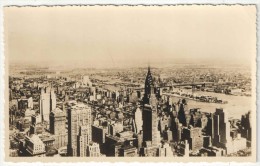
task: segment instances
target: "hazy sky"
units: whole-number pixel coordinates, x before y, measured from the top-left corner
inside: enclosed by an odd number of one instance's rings
[[[6,55],[11,63],[15,62],[40,64],[77,66],[92,67],[115,67],[139,65],[150,63],[160,65],[164,64],[185,63],[233,63],[250,64],[253,58],[256,54],[256,11],[254,6],[207,6],[203,5],[197,6],[192,6],[153,7],[104,7],[75,7],[7,7],[4,11]]]

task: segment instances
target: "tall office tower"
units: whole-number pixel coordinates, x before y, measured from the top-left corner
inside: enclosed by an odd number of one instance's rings
[[[153,146],[157,146],[160,142],[160,132],[158,130],[157,110],[149,105],[145,105],[143,111],[143,141],[151,141]]]
[[[49,118],[50,112],[56,108],[56,96],[54,92],[54,90],[52,90],[48,87],[45,89],[41,88],[40,103],[40,112],[42,117],[42,121],[46,121],[49,122]]]
[[[136,128],[136,131],[134,132],[139,133],[142,129],[143,123],[142,116],[142,112],[140,108],[139,107],[136,109],[135,116],[135,122],[136,126],[135,124]]]
[[[150,67],[148,67],[148,71],[145,82],[145,93],[143,99],[143,111],[142,115],[143,123],[143,140],[144,142],[151,141],[153,147],[154,146],[158,146],[160,142],[160,133],[158,129],[157,109],[157,106],[158,102],[156,96],[154,92],[154,85],[152,76],[150,71]]]
[[[34,109],[33,108],[33,98],[31,97],[29,98],[28,99],[28,108]]]
[[[47,92],[46,94],[46,90],[42,88],[41,90],[40,101],[40,112],[42,119],[42,121],[46,121],[49,122],[50,106],[50,94]]]
[[[172,122],[173,139],[175,142],[183,140],[182,139],[182,125],[183,127],[182,123],[179,122],[178,118],[175,118]]]
[[[88,127],[84,125],[82,126],[80,126],[79,132],[77,136],[77,156],[78,156],[82,157],[87,156],[87,147],[90,142],[89,143],[89,139],[88,137],[90,136],[88,132]]]
[[[184,126],[186,126],[187,123],[186,119],[185,110],[184,108],[185,106],[185,102],[184,98],[181,102],[180,104],[179,102],[179,104],[178,119],[180,123]]]
[[[184,99],[181,100],[179,100],[178,105],[178,117],[179,121],[183,126],[187,126],[188,125],[187,123],[187,119],[188,117],[188,121],[189,121],[191,117],[186,116],[189,115],[188,107],[187,105],[187,101]]]
[[[51,89],[50,96],[50,111],[54,110],[55,108],[56,110],[56,96],[54,92],[54,89]]]
[[[67,105],[68,117],[68,146],[67,150],[68,152],[68,156],[83,156],[87,154],[82,151],[86,151],[87,145],[90,143],[91,139],[91,127],[92,123],[91,112],[91,107],[81,103],[71,103]],[[80,140],[84,141],[83,145],[80,142]]]
[[[67,145],[67,138],[66,121],[66,112],[61,110],[62,109],[56,108],[50,114],[50,133],[54,135],[53,136],[55,139],[54,146],[57,148],[59,148]]]
[[[198,127],[189,126],[188,128],[184,128],[183,131],[183,136],[185,140],[188,140],[190,148],[191,151],[194,152],[198,152],[203,146],[203,142],[202,129]]]
[[[215,113],[213,115],[213,131],[212,135],[213,135],[212,141],[213,145],[219,147],[226,148],[228,144],[230,144],[231,139],[230,134],[230,123],[228,120],[227,112],[226,114],[223,110],[224,109],[216,109]]]
[[[201,129],[204,130],[205,130],[207,126],[208,122],[208,119],[205,114],[202,114],[202,116],[200,120],[201,121],[201,125],[199,127],[203,128]]]
[[[252,128],[251,123],[251,113],[250,111],[244,115],[242,115],[241,120],[241,136],[245,138],[249,141],[251,141]]]
[[[213,138],[213,114],[211,113],[206,115],[207,121],[206,128],[205,126],[205,131],[206,135],[212,136],[210,137]]]

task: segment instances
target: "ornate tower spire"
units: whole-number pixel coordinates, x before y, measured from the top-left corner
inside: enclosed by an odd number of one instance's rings
[[[150,64],[148,67],[148,70],[145,82],[145,92],[143,100],[144,105],[145,104],[151,104],[150,101],[151,95],[154,95],[154,84],[152,76],[150,69]]]
[[[145,82],[145,93],[147,94],[151,94],[151,87],[153,87],[153,80],[152,75],[150,70],[150,66],[148,66],[148,70]]]

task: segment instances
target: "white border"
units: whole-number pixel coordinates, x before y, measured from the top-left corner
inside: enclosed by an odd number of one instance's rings
[[[258,39],[260,35],[258,31],[259,31],[260,1],[258,0],[0,0],[0,122],[4,122],[4,67],[4,58],[3,51],[4,53],[3,40],[3,6],[21,6],[26,5],[30,6],[45,5],[79,5],[162,5],[187,4],[257,4],[257,72],[256,70],[257,78],[257,117],[259,117],[258,107],[260,104],[260,100],[258,100],[259,90],[260,84],[258,80],[260,73],[259,64],[260,58],[258,50],[259,45],[259,41]],[[87,163],[88,165],[116,165],[139,165],[144,164],[148,166],[152,165],[171,165],[173,164],[177,166],[182,165],[218,165],[222,166],[237,165],[260,165],[259,160],[259,155],[257,155],[257,163],[233,163],[235,162],[227,163],[206,163],[206,161],[202,163],[139,163],[135,162],[129,163],[107,163],[109,162],[101,163],[95,163],[93,162]],[[69,165],[75,165],[75,163],[61,163],[57,164],[51,163],[39,163],[41,162],[33,163],[13,163],[4,161],[4,128],[3,123],[0,126],[0,165],[58,165],[60,164],[68,166]],[[257,140],[258,140],[259,136],[260,130],[258,126],[260,125],[258,119],[256,123],[257,131]],[[257,150],[256,154],[258,154],[259,147],[258,141],[257,142]],[[85,165],[86,163],[78,163],[76,164]]]

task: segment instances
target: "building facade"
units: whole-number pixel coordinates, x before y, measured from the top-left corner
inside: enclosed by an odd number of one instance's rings
[[[86,156],[86,153],[83,153],[83,151],[86,151],[87,144],[89,144],[92,138],[91,133],[92,118],[91,115],[91,108],[88,106],[84,104],[80,103],[73,103],[73,104],[67,106],[68,116],[68,145],[67,149],[69,157],[70,156]]]

